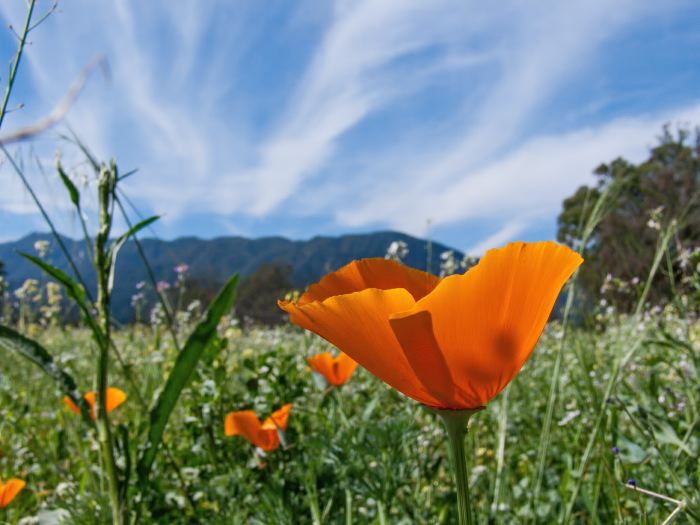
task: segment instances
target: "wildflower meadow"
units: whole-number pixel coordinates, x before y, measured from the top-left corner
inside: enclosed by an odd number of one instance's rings
[[[122,188],[135,173],[122,171],[118,160],[101,160],[70,127],[62,140],[81,157],[78,171],[57,158],[51,172],[63,191],[54,197],[83,233],[81,259],[75,258],[19,159],[8,147],[34,139],[62,121],[64,108],[38,125],[5,135],[3,123],[28,39],[56,9],[37,15],[35,0],[28,0],[25,27],[16,29],[18,43],[0,112],[0,145],[6,170],[23,185],[50,236],[15,254],[38,274],[14,288],[7,283],[16,267],[0,265],[0,525],[115,524],[345,524],[656,524],[700,522],[700,186],[700,133],[667,130],[645,164],[637,165],[618,160],[598,168],[596,187],[582,187],[562,204],[557,240],[497,242],[476,257],[445,250],[433,266],[432,241],[426,240],[424,269],[410,267],[408,243],[395,239],[380,257],[360,257],[340,265],[313,260],[323,277],[300,287],[284,282],[284,268],[266,267],[251,276],[232,271],[208,288],[194,278],[188,261],[172,260],[167,279],[157,274],[142,241],[163,218],[143,215]],[[131,297],[125,322],[115,313],[115,297],[126,288],[116,267],[128,245],[147,278],[128,290]],[[86,173],[89,184],[78,184],[78,173]]]

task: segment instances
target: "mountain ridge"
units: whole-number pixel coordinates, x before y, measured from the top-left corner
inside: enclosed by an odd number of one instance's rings
[[[174,266],[187,263],[189,270],[189,279],[213,288],[222,285],[230,275],[238,271],[243,279],[264,264],[276,263],[291,265],[291,282],[295,287],[302,288],[320,279],[323,275],[340,267],[355,259],[370,257],[383,257],[392,241],[405,241],[409,251],[403,263],[422,270],[428,269],[428,241],[400,232],[386,230],[370,233],[347,234],[338,236],[315,236],[307,240],[294,240],[281,236],[250,238],[239,236],[224,236],[208,239],[190,236],[167,240],[152,238],[139,239],[157,281],[173,282],[175,278]],[[18,252],[37,254],[34,245],[37,241],[49,241],[46,260],[72,276],[71,270],[57,243],[50,234],[34,232],[14,241],[0,243],[0,260],[5,263],[6,278],[11,291],[19,288],[26,279],[46,280],[39,269],[21,256]],[[121,250],[117,262],[113,306],[115,317],[122,322],[132,319],[131,298],[139,281],[149,282],[147,271],[140,257],[135,242],[129,240]],[[88,284],[90,291],[94,293],[95,274],[86,252],[84,240],[61,236],[80,273]],[[441,252],[453,250],[458,258],[462,253],[440,243],[433,242],[429,266],[434,272],[439,268]]]

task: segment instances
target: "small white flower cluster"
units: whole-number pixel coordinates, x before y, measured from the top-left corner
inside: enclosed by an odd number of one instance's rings
[[[161,326],[165,324],[165,313],[162,304],[159,302],[154,305],[151,311],[150,316],[150,324],[154,327]]]
[[[409,249],[407,243],[399,240],[400,241],[393,241],[389,246],[385,255],[385,259],[393,260],[400,262],[408,255]]]
[[[20,300],[29,300],[33,302],[39,302],[41,299],[41,292],[38,281],[30,278],[25,280],[21,287],[15,290],[14,293],[15,297]]]
[[[145,300],[145,296],[143,292],[136,292],[138,293],[132,295],[131,298],[131,306],[134,308],[138,308],[143,304]]]
[[[626,294],[637,291],[641,283],[639,277],[635,276],[628,281],[614,276],[610,273],[608,273],[600,289],[600,293],[605,294],[613,291],[616,292]]]
[[[661,230],[661,222],[664,209],[664,206],[660,206],[655,208],[649,212],[649,219],[647,222],[647,227],[654,230],[659,231]]]
[[[441,278],[461,272],[465,271],[477,264],[478,258],[470,256],[466,254],[459,261],[457,258],[453,250],[449,250],[441,253],[440,271],[439,275]]]
[[[45,258],[48,252],[50,244],[48,240],[37,240],[34,244],[34,248],[38,254],[41,259]]]
[[[580,416],[581,412],[577,409],[575,410],[567,411],[563,418],[558,422],[558,426],[562,427],[566,425],[576,418]]]

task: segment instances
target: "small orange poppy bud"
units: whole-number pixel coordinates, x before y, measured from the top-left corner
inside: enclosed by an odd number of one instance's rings
[[[116,408],[125,401],[127,397],[125,392],[118,388],[114,387],[108,387],[106,390],[106,412],[109,414]],[[89,391],[84,395],[84,399],[87,401],[91,408],[91,416],[93,420],[96,418],[96,410],[95,406],[96,400],[96,393],[93,391]],[[80,409],[72,400],[69,396],[64,396],[63,403],[73,412],[80,415]]]
[[[11,479],[4,483],[0,480],[0,508],[4,508],[8,506],[21,490],[25,487],[25,483],[23,480],[15,479]]]
[[[252,410],[248,410],[231,412],[226,416],[224,424],[224,432],[226,436],[230,436],[241,435],[257,447],[265,451],[271,451],[277,449],[280,445],[280,440],[279,431],[285,431],[287,427],[289,413],[292,407],[290,402],[274,412],[261,424],[256,414]]]
[[[312,369],[323,376],[329,384],[336,386],[340,386],[347,382],[352,375],[357,366],[356,362],[346,354],[341,352],[335,359],[330,352],[323,352],[306,359]]]

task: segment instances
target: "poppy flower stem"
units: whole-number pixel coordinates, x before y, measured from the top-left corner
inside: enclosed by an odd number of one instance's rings
[[[475,524],[470,499],[467,460],[465,450],[465,440],[468,422],[472,415],[481,410],[482,408],[466,410],[434,409],[429,409],[441,417],[447,431],[450,450],[450,454],[457,490],[459,525],[471,525]]]

